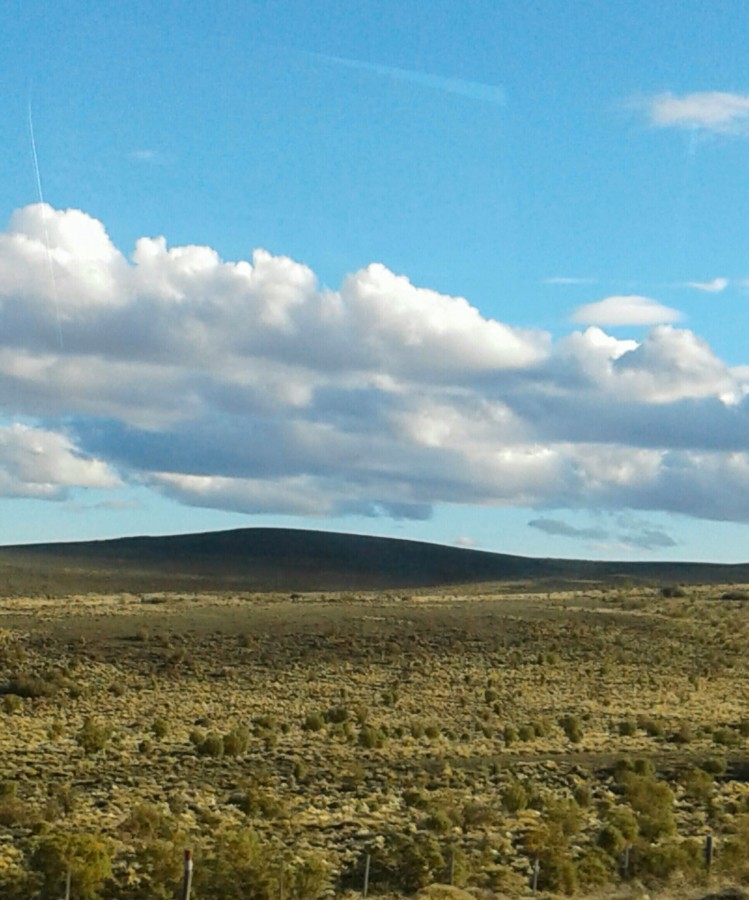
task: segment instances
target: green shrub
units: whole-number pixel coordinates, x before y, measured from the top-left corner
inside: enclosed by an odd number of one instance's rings
[[[350,715],[348,708],[344,705],[340,705],[329,708],[324,715],[325,721],[329,723],[335,723],[339,724],[347,721]]]
[[[173,831],[172,823],[162,810],[155,804],[144,801],[135,805],[120,826],[120,830],[125,834],[133,838],[146,840],[170,837]]]
[[[722,776],[726,771],[727,764],[725,757],[710,757],[702,761],[699,766],[701,770],[714,776]]]
[[[28,805],[18,797],[14,789],[13,791],[0,795],[0,825],[7,828],[22,827],[29,825],[32,821],[33,817]]]
[[[714,787],[712,776],[706,772],[699,768],[691,767],[685,774],[682,779],[686,797],[692,800],[705,803],[712,796]]]
[[[24,698],[31,699],[49,697],[57,693],[63,683],[60,673],[49,673],[44,677],[26,673],[18,673],[11,676],[8,682],[0,688],[0,694],[9,694]]]
[[[224,740],[223,736],[215,732],[211,732],[206,735],[199,744],[196,745],[196,749],[199,755],[208,757],[219,758],[224,755]]]
[[[582,818],[579,806],[573,800],[552,798],[544,804],[543,812],[545,821],[549,824],[557,824],[566,838],[579,832],[582,822]]]
[[[582,723],[579,717],[574,715],[568,715],[559,720],[559,724],[562,729],[569,740],[574,743],[579,743],[582,739],[583,734]]]
[[[532,723],[532,726],[536,737],[546,738],[552,733],[554,726],[553,721],[547,717],[543,717]]]
[[[7,714],[12,714],[20,711],[23,707],[23,702],[21,697],[16,694],[7,694],[3,699],[3,711]]]
[[[672,743],[681,744],[686,744],[694,740],[694,729],[690,723],[682,722],[677,728],[669,737],[669,739]]]
[[[425,733],[425,727],[421,722],[417,721],[412,721],[410,724],[410,729],[411,737],[415,739],[419,739],[423,737]]]
[[[645,776],[654,776],[656,772],[654,762],[649,758],[643,757],[639,757],[633,760],[633,771],[636,775]]]
[[[525,809],[528,804],[528,793],[523,785],[518,780],[512,780],[506,784],[502,792],[502,805],[505,810],[510,813],[516,813]]]
[[[235,805],[250,818],[259,818],[271,820],[281,817],[285,812],[285,806],[281,798],[271,790],[254,786],[249,788],[241,794],[233,796],[231,802]]]
[[[652,841],[675,834],[676,827],[673,813],[674,797],[670,788],[666,783],[649,776],[630,775],[625,782],[625,794],[637,817],[640,834],[645,838]]]
[[[729,747],[738,745],[742,743],[741,735],[736,731],[728,727],[722,727],[714,730],[712,740],[716,744]]]
[[[462,823],[463,830],[467,832],[474,828],[480,828],[495,824],[497,819],[497,811],[493,806],[477,801],[469,801],[464,807],[462,813]]]
[[[156,838],[139,843],[134,852],[134,867],[137,872],[137,883],[128,885],[127,894],[128,900],[171,900],[180,895],[180,890],[183,880],[183,843],[175,839],[160,839]]]
[[[631,718],[626,718],[618,723],[617,729],[620,736],[634,736],[637,731],[637,722]]]
[[[213,851],[205,856],[195,868],[194,883],[196,894],[202,900],[230,900],[251,897],[255,900],[277,900],[279,893],[279,880],[280,870],[276,863],[277,854],[265,845],[254,831],[246,828],[224,831],[215,844]]]
[[[616,829],[623,837],[627,843],[633,842],[637,837],[639,833],[639,827],[637,817],[631,808],[621,805],[612,808],[608,810],[605,816],[606,823]]]
[[[162,740],[168,733],[169,729],[168,725],[165,719],[161,718],[157,718],[153,723],[151,729],[152,733],[158,740]]]
[[[76,737],[77,743],[83,750],[86,755],[91,755],[99,752],[104,749],[112,734],[111,729],[104,725],[98,723],[89,716],[84,721],[83,725]]]
[[[446,834],[454,827],[454,823],[448,813],[445,809],[437,808],[426,817],[423,824],[425,829],[440,834]]]
[[[446,870],[446,862],[439,844],[432,835],[421,832],[406,834],[399,830],[392,830],[385,834],[382,846],[377,846],[371,849],[370,885],[381,891],[412,894],[443,877]],[[342,875],[342,886],[358,890],[362,887],[365,859],[364,855]]]
[[[49,740],[53,741],[60,737],[64,736],[65,730],[63,723],[59,721],[55,721],[50,724],[47,732]]]
[[[382,747],[385,742],[385,735],[382,730],[370,725],[364,725],[359,732],[358,741],[359,745],[366,749],[376,749]]]
[[[322,730],[325,724],[325,717],[319,712],[311,712],[306,715],[304,720],[303,727],[305,731],[318,732]]]
[[[749,864],[749,815],[737,816],[734,825],[735,831],[721,842],[720,851],[717,855],[717,863],[719,871],[728,875],[733,879],[741,877]]]
[[[650,716],[641,715],[637,717],[637,724],[639,728],[646,732],[647,736],[658,738],[663,737],[665,730],[662,722]]]
[[[250,737],[249,730],[242,728],[237,728],[228,733],[223,736],[223,751],[225,756],[232,757],[236,757],[245,754],[249,747]]]
[[[591,805],[592,799],[592,790],[590,784],[586,782],[581,782],[574,787],[573,794],[573,798],[580,808],[587,808]]]
[[[58,897],[64,894],[66,879],[69,871],[71,876],[71,895],[82,900],[93,900],[101,887],[112,875],[112,864],[114,850],[110,842],[101,836],[84,833],[68,833],[58,832],[42,838],[31,855],[29,865],[39,883],[43,897]]]
[[[284,893],[293,900],[314,900],[325,895],[329,884],[329,867],[323,858],[316,854],[310,854],[297,861],[284,872]]]
[[[628,842],[620,830],[613,823],[606,823],[598,833],[597,844],[601,849],[612,857],[617,858],[624,849]]]
[[[382,697],[382,701],[385,706],[390,708],[395,707],[398,701],[398,693],[396,689],[391,689],[383,692]]]
[[[423,809],[429,804],[423,791],[415,788],[410,788],[403,791],[402,798],[406,806],[410,808]]]
[[[687,881],[695,879],[703,867],[703,850],[701,842],[689,839],[678,842],[669,842],[639,846],[634,848],[630,858],[630,873],[648,883],[665,883],[676,874]]]
[[[48,797],[45,809],[44,815],[45,821],[54,822],[64,817],[69,815],[74,811],[78,804],[80,796],[79,791],[69,783],[64,783],[60,784],[53,784],[48,789]]]
[[[615,866],[612,858],[613,854],[609,855],[608,851],[604,852],[605,848],[601,849],[592,847],[585,850],[576,863],[576,872],[578,881],[583,888],[589,888],[602,887],[610,882],[615,873]]]
[[[555,892],[571,895],[577,891],[578,881],[576,866],[566,853],[560,849],[555,849],[544,852],[539,857],[539,871],[538,886],[540,890]]]

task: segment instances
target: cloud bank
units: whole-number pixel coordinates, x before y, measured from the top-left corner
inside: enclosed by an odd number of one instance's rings
[[[141,238],[128,259],[111,243],[103,224],[78,210],[61,211],[37,204],[17,211],[0,237],[0,470],[0,495],[60,498],[74,485],[105,490],[125,482],[144,485],[186,504],[255,513],[329,516],[350,514],[421,519],[429,517],[435,504],[521,505],[542,508],[670,510],[705,518],[747,521],[749,480],[749,367],[730,368],[696,333],[659,323],[641,341],[615,338],[594,324],[554,342],[546,332],[520,329],[484,316],[466,300],[419,287],[377,263],[348,275],[337,290],[322,288],[308,266],[258,249],[249,261],[225,262],[208,246],[169,247],[164,238]],[[606,309],[619,309],[618,324],[664,321],[648,298],[609,298]],[[49,278],[45,229],[55,273],[56,295]],[[606,317],[585,315],[583,321],[603,322]]]

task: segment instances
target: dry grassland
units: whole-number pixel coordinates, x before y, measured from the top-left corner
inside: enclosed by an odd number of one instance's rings
[[[538,895],[573,893],[583,896],[702,896],[725,882],[738,883],[749,875],[749,696],[749,602],[737,587],[687,588],[680,597],[645,588],[544,593],[485,586],[458,591],[341,595],[118,595],[0,600],[0,874],[0,894],[9,897],[62,896],[65,871],[73,872],[73,897],[175,897],[180,883],[182,847],[195,848],[195,897],[304,897],[362,891],[366,854],[370,854],[370,893],[410,893],[452,879],[456,888],[431,888],[431,896],[517,897],[530,895],[533,862],[539,860]],[[702,850],[708,833],[714,837],[715,856],[710,873]]]

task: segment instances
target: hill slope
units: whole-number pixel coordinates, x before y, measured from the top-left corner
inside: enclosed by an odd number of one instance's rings
[[[622,578],[641,581],[707,583],[749,583],[749,565],[715,565],[695,563],[617,563],[527,558],[397,539],[289,529],[250,528],[227,531],[162,537],[140,537],[88,542],[0,547],[0,591],[6,595],[100,591],[219,590],[353,590],[410,588],[493,581],[542,581],[568,584],[580,581],[611,582]]]

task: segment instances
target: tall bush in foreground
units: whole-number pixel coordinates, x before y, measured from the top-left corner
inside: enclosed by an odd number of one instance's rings
[[[44,837],[31,855],[30,867],[41,888],[41,897],[63,897],[68,871],[71,876],[71,895],[82,900],[92,900],[97,897],[104,883],[111,878],[114,850],[110,842],[101,836],[81,832],[77,833],[57,833]]]

